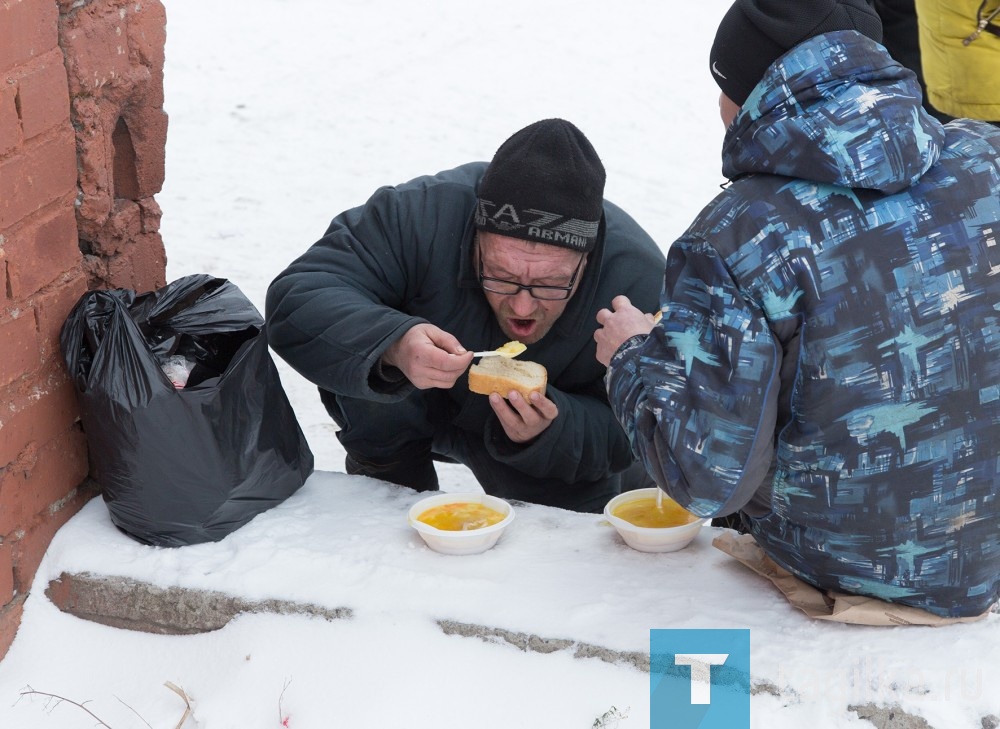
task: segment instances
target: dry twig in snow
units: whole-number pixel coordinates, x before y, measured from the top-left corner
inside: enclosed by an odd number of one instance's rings
[[[286,716],[283,711],[282,702],[285,692],[292,680],[287,678],[278,699],[279,725],[285,729],[289,729],[290,725],[290,716]]]
[[[188,718],[193,715],[193,710],[191,704],[190,698],[182,688],[169,681],[167,681],[163,684],[169,689],[181,697],[185,704],[185,711],[175,728],[176,729],[181,729]]]
[[[86,712],[89,715],[101,726],[107,729],[113,729],[85,706],[87,701],[80,703],[59,695],[35,690],[28,686],[26,689],[21,691],[20,696],[33,695],[43,696],[57,701],[56,706],[61,702],[65,702],[75,706]]]

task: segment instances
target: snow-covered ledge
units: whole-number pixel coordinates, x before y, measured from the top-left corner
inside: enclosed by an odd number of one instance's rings
[[[503,660],[500,652],[518,650],[536,654],[535,661],[554,661],[552,654],[573,655],[581,671],[595,659],[617,671],[619,682],[603,704],[630,707],[628,726],[648,726],[649,629],[657,628],[749,628],[751,632],[751,703],[754,720],[781,716],[781,726],[876,726],[882,729],[997,729],[1000,708],[994,688],[1000,652],[1000,615],[994,614],[978,623],[940,627],[863,627],[813,621],[790,606],[776,588],[710,545],[716,530],[709,527],[686,549],[672,554],[642,554],[627,548],[602,517],[519,503],[515,522],[492,551],[472,556],[442,556],[427,549],[406,521],[406,511],[422,495],[377,481],[320,471],[294,496],[220,542],[173,549],[142,546],[118,532],[100,500],[94,500],[57,534],[39,571],[34,593],[45,592],[64,610],[105,624],[159,632],[187,633],[220,628],[237,614],[248,612],[302,613],[391,632],[416,622],[437,627],[441,642],[473,637],[484,665]],[[574,681],[560,662],[560,681]]]

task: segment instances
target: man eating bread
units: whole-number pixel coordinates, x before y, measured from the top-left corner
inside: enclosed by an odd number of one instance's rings
[[[520,130],[501,145],[490,163],[476,162],[376,191],[365,204],[337,215],[322,237],[272,282],[265,301],[269,345],[299,373],[317,385],[346,453],[345,470],[424,491],[439,488],[433,460],[465,463],[488,494],[594,513],[619,491],[651,485],[609,407],[594,338],[596,313],[619,294],[650,312],[657,309],[665,261],[657,245],[627,213],[603,199],[605,171],[597,152],[579,129],[562,119],[545,119]],[[472,393],[468,374],[476,352],[494,350],[510,340],[527,346],[517,359],[540,365],[545,376],[519,387],[513,380],[497,378],[505,392]]]

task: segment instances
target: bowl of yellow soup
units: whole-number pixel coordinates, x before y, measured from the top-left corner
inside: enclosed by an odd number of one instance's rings
[[[499,498],[482,493],[443,493],[424,498],[414,504],[409,510],[408,521],[428,546],[435,551],[445,554],[460,555],[481,553],[493,547],[514,518],[514,510],[509,503]]]
[[[636,550],[646,552],[669,552],[684,548],[691,542],[708,519],[699,517],[685,510],[657,488],[646,488],[625,492],[608,501],[604,511],[605,517],[616,529],[626,544]]]

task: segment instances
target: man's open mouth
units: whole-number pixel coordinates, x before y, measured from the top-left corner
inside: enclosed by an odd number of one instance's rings
[[[530,334],[534,329],[536,325],[536,321],[532,319],[522,319],[510,318],[508,321],[510,327],[514,333],[520,336]]]

